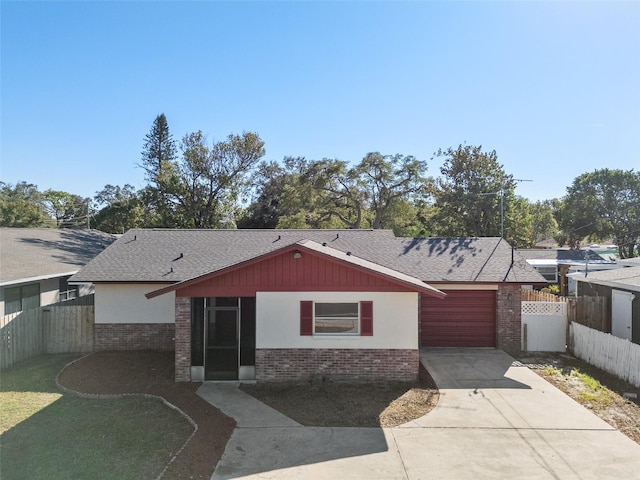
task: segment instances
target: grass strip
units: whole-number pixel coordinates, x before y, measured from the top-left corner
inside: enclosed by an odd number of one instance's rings
[[[55,388],[55,377],[59,370],[75,357],[48,355],[29,360],[3,373],[0,388],[0,401],[2,405],[2,461],[0,465],[0,477],[4,480],[46,478],[64,478],[139,479],[156,478],[193,431],[193,427],[182,415],[165,405],[161,400],[136,396],[110,399],[89,399],[60,394]],[[5,400],[10,407],[5,409]]]

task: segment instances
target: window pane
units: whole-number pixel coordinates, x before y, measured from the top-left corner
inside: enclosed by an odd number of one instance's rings
[[[238,297],[209,297],[207,300],[207,307],[238,307]]]
[[[34,284],[26,285],[22,287],[22,304],[23,310],[26,310],[40,307],[40,284]]]
[[[5,288],[4,293],[4,316],[12,313],[21,312],[22,308],[20,292],[20,287],[12,287],[8,288]]]
[[[343,318],[339,319],[331,318],[316,318],[315,327],[315,333],[358,333],[358,319],[347,319]]]
[[[315,313],[316,317],[339,317],[343,318],[345,317],[350,318],[352,317],[357,319],[358,315],[358,303],[315,303]]]

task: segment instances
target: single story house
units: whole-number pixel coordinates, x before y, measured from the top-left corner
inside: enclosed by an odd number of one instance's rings
[[[569,275],[578,283],[578,295],[593,296],[603,296],[610,299],[611,311],[611,333],[616,336],[630,340],[635,343],[640,344],[640,266],[633,266],[604,271],[584,273],[577,273]]]
[[[6,315],[55,303],[90,293],[94,286],[90,283],[69,286],[68,279],[111,243],[116,237],[99,231],[87,230],[32,228],[0,228],[0,315]]]
[[[606,259],[590,249],[570,249],[566,248],[552,249],[518,249],[518,251],[532,267],[533,267],[546,279],[549,284],[560,284],[563,295],[575,291],[576,286],[571,277],[567,277],[567,273],[586,271],[592,271],[617,268],[616,262],[611,260]]]
[[[470,346],[497,347],[509,351],[519,351],[521,339],[520,310],[521,286],[544,283],[544,279],[501,238],[396,238],[391,230],[192,230],[142,229],[130,230],[70,279],[74,281],[95,283],[95,349],[174,349],[176,381],[195,381],[219,379],[255,379],[259,381],[294,381],[321,378],[367,380],[414,380],[419,372],[419,346]]]

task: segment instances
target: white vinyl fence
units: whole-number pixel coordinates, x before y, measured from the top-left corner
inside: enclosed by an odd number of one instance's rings
[[[570,330],[571,343],[573,355],[640,388],[640,345],[631,342],[587,327],[576,323],[571,323]]]
[[[537,351],[566,352],[567,322],[567,306],[566,302],[522,301],[521,306],[522,338],[522,351]]]

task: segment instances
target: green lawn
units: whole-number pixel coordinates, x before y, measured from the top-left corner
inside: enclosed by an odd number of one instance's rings
[[[176,411],[165,406],[160,400],[135,396],[109,400],[85,399],[61,393],[55,386],[55,377],[63,366],[76,357],[67,355],[45,355],[26,361],[0,374],[0,476],[3,480],[64,478],[71,479],[135,479],[156,478],[193,431],[192,425]]]

